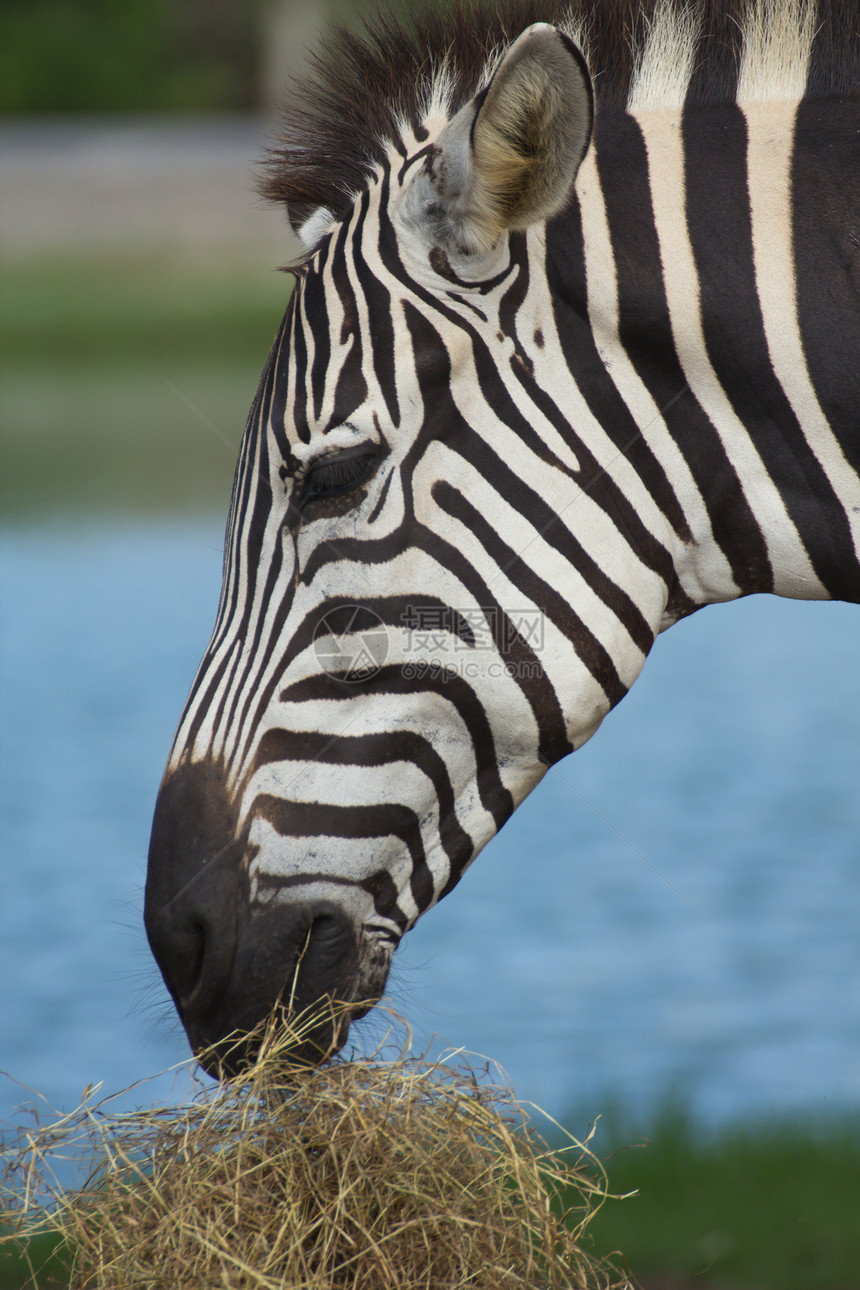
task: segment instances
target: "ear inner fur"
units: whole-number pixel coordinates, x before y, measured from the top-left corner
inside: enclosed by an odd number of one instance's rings
[[[586,62],[575,45],[558,29],[540,22],[526,29],[507,50],[488,86],[470,101],[445,126],[410,191],[404,213],[407,219],[422,229],[426,239],[456,254],[485,255],[493,250],[505,232],[524,229],[557,213],[566,203],[590,139],[593,117],[593,92]]]
[[[591,82],[582,56],[569,39],[550,25],[536,24],[523,33],[506,54],[481,102],[472,127],[473,217],[480,242],[493,245],[505,230],[522,229],[554,214],[565,204],[589,142],[593,115]]]

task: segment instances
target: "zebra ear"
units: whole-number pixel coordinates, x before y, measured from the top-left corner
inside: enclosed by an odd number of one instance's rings
[[[586,63],[578,48],[557,28],[540,22],[526,29],[509,48],[485,90],[464,107],[443,130],[426,169],[424,189],[424,218],[463,251],[483,253],[492,249],[506,231],[526,228],[557,213],[566,203],[590,140],[593,120],[593,91]]]

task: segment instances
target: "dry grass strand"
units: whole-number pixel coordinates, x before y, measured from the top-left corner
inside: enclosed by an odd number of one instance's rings
[[[74,1257],[72,1285],[83,1290],[197,1290],[216,1286],[228,1290],[455,1290],[596,1290],[622,1286],[614,1272],[582,1249],[587,1223],[605,1197],[605,1175],[586,1145],[574,1141],[550,1151],[510,1089],[477,1074],[461,1057],[438,1061],[407,1057],[335,1060],[317,1069],[296,1066],[291,1057],[302,1031],[271,1024],[255,1065],[228,1084],[204,1091],[188,1105],[111,1115],[107,1103],[87,1102],[55,1124],[23,1134],[5,1176],[0,1219],[8,1234],[0,1240],[23,1242],[36,1231],[52,1230],[66,1241]],[[78,1150],[85,1139],[96,1146],[97,1162],[81,1189],[67,1193],[53,1183],[49,1159]],[[572,1187],[581,1200],[563,1219],[550,1199],[569,1194]]]

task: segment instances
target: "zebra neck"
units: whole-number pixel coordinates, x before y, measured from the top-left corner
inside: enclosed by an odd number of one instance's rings
[[[856,431],[860,392],[860,256],[852,239],[850,211],[860,209],[860,166],[857,155],[858,102],[833,99],[638,113],[603,119],[577,183],[578,204],[550,241],[548,268],[560,335],[573,374],[597,415],[672,525],[679,584],[688,599],[699,605],[763,590],[794,597],[860,600],[860,437]]]

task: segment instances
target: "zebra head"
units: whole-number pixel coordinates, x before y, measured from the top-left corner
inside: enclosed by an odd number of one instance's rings
[[[443,895],[553,763],[587,739],[639,670],[666,601],[662,582],[647,615],[633,604],[597,610],[595,584],[574,559],[609,529],[586,485],[600,474],[562,413],[570,381],[561,353],[545,265],[546,222],[566,207],[591,134],[593,91],[577,45],[553,26],[531,25],[460,102],[444,66],[425,86],[422,111],[407,125],[403,118],[347,204],[303,211],[299,231],[308,252],[249,417],[234,485],[219,615],[178,729],[156,806],[146,891],[148,937],[195,1051],[256,1026],[278,1003],[297,1012],[326,1000],[342,1000],[358,1016],[380,997],[399,938]],[[344,1042],[346,1023],[331,1020],[310,1035],[308,1052],[318,1056]],[[612,654],[593,624],[602,613],[622,641]],[[581,500],[560,525],[554,521],[576,496]]]

